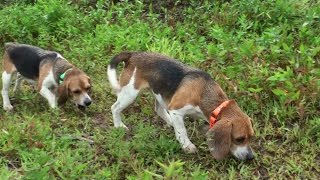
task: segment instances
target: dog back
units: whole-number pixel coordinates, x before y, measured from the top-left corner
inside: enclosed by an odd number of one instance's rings
[[[58,54],[50,51],[46,51],[40,48],[28,45],[22,44],[10,43],[6,43],[5,46],[5,50],[8,55],[9,59],[14,65],[19,73],[26,78],[31,79],[37,79],[39,75],[39,66],[41,61],[46,58],[51,57],[56,57],[57,55]]]

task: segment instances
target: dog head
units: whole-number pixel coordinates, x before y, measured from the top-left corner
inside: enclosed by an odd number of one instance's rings
[[[210,129],[206,133],[208,145],[211,153],[215,159],[220,160],[226,157],[230,153],[238,159],[243,160],[252,160],[254,157],[253,152],[250,146],[250,138],[254,135],[254,131],[252,127],[251,119],[244,113],[240,109],[234,101],[230,106],[225,108],[221,113],[219,121]]]
[[[59,95],[59,104],[62,104],[66,102],[68,98],[72,99],[72,100],[76,105],[79,109],[83,110],[90,105],[92,101],[90,96],[89,96],[91,89],[91,81],[89,77],[86,74],[79,70],[73,70],[67,74],[64,81],[62,83],[59,87],[58,91]]]

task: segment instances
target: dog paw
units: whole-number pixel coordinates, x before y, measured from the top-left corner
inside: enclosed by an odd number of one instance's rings
[[[195,145],[193,144],[188,145],[187,147],[183,148],[184,152],[192,154],[197,152],[198,151]]]
[[[2,108],[6,111],[10,111],[13,110],[13,106],[11,104],[10,105],[6,105]]]
[[[124,124],[122,123],[118,125],[115,125],[115,128],[125,128],[128,132],[129,128]]]

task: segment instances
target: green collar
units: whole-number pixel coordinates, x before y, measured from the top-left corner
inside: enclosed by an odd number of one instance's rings
[[[67,69],[64,73],[62,73],[59,77],[59,84],[63,84],[62,83],[64,80],[65,76],[67,72],[72,70],[72,68]]]

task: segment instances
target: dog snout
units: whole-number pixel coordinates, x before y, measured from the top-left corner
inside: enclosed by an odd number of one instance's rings
[[[254,159],[254,155],[253,151],[252,151],[250,146],[237,146],[236,148],[231,151],[233,155],[237,158],[241,160],[250,160]]]
[[[89,106],[92,102],[93,101],[89,98],[86,98],[84,101],[85,106]]]
[[[254,159],[254,155],[250,147],[248,148],[248,152],[246,156],[246,160],[253,160]]]
[[[248,153],[246,156],[246,160],[253,160],[254,159],[254,155],[252,153]]]

